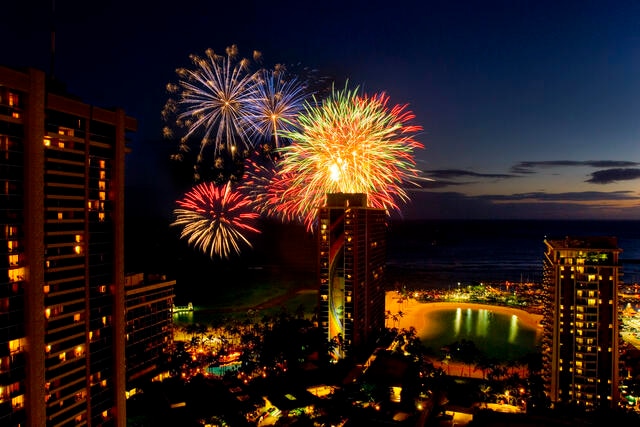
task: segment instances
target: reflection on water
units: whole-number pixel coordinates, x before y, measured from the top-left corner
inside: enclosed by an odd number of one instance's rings
[[[426,313],[428,330],[420,331],[419,336],[424,345],[437,352],[442,347],[463,339],[472,341],[489,357],[497,358],[501,360],[514,360],[536,350],[539,338],[537,329],[524,324],[516,314],[512,315],[501,314],[488,309],[456,308],[458,309],[437,309]]]
[[[476,335],[483,337],[487,335],[488,327],[488,310],[484,309],[478,309],[478,320],[476,326]]]
[[[511,316],[511,321],[509,329],[509,343],[515,343],[516,341],[518,330],[518,318],[515,314]]]

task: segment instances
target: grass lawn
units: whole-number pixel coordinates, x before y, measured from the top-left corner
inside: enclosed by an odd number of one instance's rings
[[[294,313],[301,304],[307,314],[312,313],[317,303],[317,292],[315,288],[315,279],[313,275],[300,273],[294,274],[287,273],[281,274],[256,270],[237,278],[207,287],[202,286],[191,290],[189,301],[193,302],[195,310],[193,315],[176,317],[174,321],[178,324],[191,323],[211,323],[213,319],[228,318],[245,318],[248,310],[253,308],[258,310],[258,317],[268,314],[276,313],[284,306],[289,311]],[[178,288],[176,294],[181,293]]]

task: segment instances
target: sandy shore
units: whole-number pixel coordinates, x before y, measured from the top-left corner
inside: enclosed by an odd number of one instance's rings
[[[412,298],[403,300],[396,292],[387,292],[385,302],[385,310],[395,314],[401,311],[404,315],[398,318],[397,328],[408,328],[412,326],[416,329],[418,336],[421,332],[434,327],[429,322],[429,314],[437,311],[454,309],[458,308],[467,309],[486,309],[498,314],[511,315],[516,315],[523,324],[532,329],[540,330],[538,325],[542,319],[542,315],[530,313],[526,311],[509,307],[462,302],[435,302],[421,303]]]
[[[388,325],[406,329],[414,327],[418,336],[423,335],[425,331],[434,332],[434,325],[430,320],[432,314],[438,311],[456,309],[486,309],[498,314],[515,315],[525,326],[536,330],[539,335],[543,332],[539,324],[542,319],[542,315],[534,314],[521,310],[508,307],[462,302],[437,302],[421,303],[412,298],[403,300],[396,292],[386,292],[385,310],[390,311],[392,315],[402,311],[403,316],[398,316],[398,322],[394,325],[392,321],[388,321]],[[479,370],[472,366],[468,366],[456,361],[443,361],[432,358],[431,362],[437,367],[441,368],[450,375],[483,378],[483,373]],[[522,366],[518,373],[523,377],[529,375]]]

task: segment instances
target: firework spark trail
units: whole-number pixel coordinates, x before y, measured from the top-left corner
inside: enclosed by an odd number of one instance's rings
[[[238,189],[245,192],[252,201],[253,210],[267,217],[280,220],[284,222],[302,222],[302,219],[297,212],[290,200],[283,200],[282,196],[287,189],[290,179],[286,175],[282,175],[279,171],[279,160],[274,158],[269,155],[261,156],[257,154],[253,157],[246,159],[245,174]]]
[[[215,54],[213,50],[207,49],[205,58],[195,55],[190,56],[196,69],[182,69],[176,70],[181,82],[168,85],[168,91],[178,93],[178,99],[169,99],[162,114],[166,119],[177,113],[176,126],[187,129],[180,141],[179,151],[189,151],[189,139],[201,134],[198,161],[201,161],[205,147],[211,144],[215,147],[214,155],[225,149],[233,153],[241,149],[246,151],[252,147],[247,131],[246,115],[248,106],[253,102],[256,95],[256,75],[249,70],[249,59],[238,59],[238,51],[235,45],[226,49],[226,56]],[[164,129],[165,136],[172,136],[173,132],[168,128]],[[254,52],[254,57],[260,55]]]
[[[333,91],[331,96],[319,105],[305,104],[305,111],[298,116],[299,129],[291,132],[282,131],[283,135],[291,140],[292,144],[279,150],[282,155],[281,164],[278,174],[286,183],[286,187],[279,200],[289,214],[303,218],[308,228],[312,228],[315,220],[315,210],[323,205],[326,193],[367,193],[369,206],[391,210],[399,210],[398,201],[407,201],[409,197],[403,188],[404,183],[415,183],[419,174],[413,158],[413,150],[424,147],[413,138],[422,127],[408,124],[415,116],[403,105],[387,106],[389,99],[384,93],[371,96],[359,96],[358,89],[350,90],[346,88],[341,91]]]
[[[217,186],[212,183],[201,183],[185,194],[185,198],[176,202],[181,207],[174,210],[176,219],[171,226],[182,226],[181,238],[186,238],[189,244],[211,257],[229,258],[232,253],[240,254],[241,243],[253,247],[248,239],[244,236],[243,232],[261,233],[253,225],[253,221],[257,219],[259,215],[251,210],[251,201],[240,192],[233,190],[230,182],[223,186]]]
[[[248,106],[245,119],[252,131],[251,136],[267,138],[269,143],[273,138],[276,148],[280,146],[279,139],[279,130],[290,132],[295,130],[297,115],[302,111],[305,99],[307,95],[304,85],[294,77],[287,77],[284,70],[262,70],[255,74],[256,81],[253,99]]]

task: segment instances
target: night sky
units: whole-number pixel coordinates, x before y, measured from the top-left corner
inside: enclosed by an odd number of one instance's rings
[[[176,146],[162,138],[160,112],[166,100],[165,84],[176,80],[175,68],[190,66],[189,54],[203,54],[208,47],[221,54],[230,44],[237,44],[242,55],[250,56],[253,50],[261,50],[266,64],[304,64],[342,84],[346,80],[369,93],[385,91],[393,104],[407,104],[424,130],[417,138],[426,148],[415,154],[421,171],[434,180],[410,191],[412,201],[402,209],[405,218],[563,218],[640,219],[640,3],[635,1],[391,1],[313,2],[193,1],[57,1],[52,15],[52,1],[12,1],[2,6],[0,61],[5,66],[41,68],[66,84],[67,90],[84,101],[102,107],[120,107],[138,120],[139,130],[132,141],[127,172],[128,203],[137,210],[171,214],[176,186],[174,168],[167,158]],[[51,68],[51,29],[55,27],[55,62]]]

